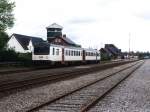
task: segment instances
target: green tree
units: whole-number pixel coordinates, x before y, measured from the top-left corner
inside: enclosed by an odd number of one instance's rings
[[[7,34],[8,33],[2,32],[0,32],[0,50],[4,49],[7,42],[9,38]]]
[[[10,0],[0,0],[0,32],[4,32],[7,28],[11,28],[14,24],[14,16],[12,12],[14,7],[15,7],[15,3],[14,2],[10,2]]]
[[[8,36],[6,32],[4,32],[8,29],[6,28],[11,28],[14,24],[14,16],[12,12],[13,12],[13,8],[15,7],[15,3],[14,2],[10,2],[10,0],[0,0],[0,49],[3,49],[8,39]]]

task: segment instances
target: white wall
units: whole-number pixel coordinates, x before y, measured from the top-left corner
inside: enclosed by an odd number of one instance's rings
[[[31,40],[30,41],[28,46],[29,52],[32,52],[34,48]]]
[[[13,35],[9,41],[8,40],[7,47],[13,49],[17,52],[23,53],[27,53],[28,51],[29,50],[24,50],[23,48],[14,36]]]

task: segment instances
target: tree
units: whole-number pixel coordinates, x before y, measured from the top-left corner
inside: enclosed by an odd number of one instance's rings
[[[4,32],[8,29],[6,28],[11,28],[14,24],[14,15],[12,13],[14,6],[15,8],[15,4],[14,2],[10,2],[10,0],[0,0],[0,49],[3,49],[8,39],[8,36],[6,32]]]
[[[0,0],[0,32],[4,32],[7,28],[11,28],[14,24],[14,15],[12,13],[14,6],[15,8],[15,3],[13,2],[8,1],[10,0]]]
[[[8,37],[7,33],[3,32],[0,32],[0,50],[4,49],[5,46],[9,38]]]

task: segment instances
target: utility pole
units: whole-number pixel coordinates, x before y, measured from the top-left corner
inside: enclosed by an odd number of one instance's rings
[[[131,33],[129,31],[129,56],[128,54],[129,58],[130,60],[130,41]]]

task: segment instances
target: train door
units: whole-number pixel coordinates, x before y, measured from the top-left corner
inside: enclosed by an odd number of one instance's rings
[[[97,61],[98,53],[96,51],[96,63]]]
[[[84,63],[85,61],[85,50],[83,50],[82,55],[82,59]]]
[[[64,64],[65,63],[64,58],[64,48],[62,48],[62,64]]]

